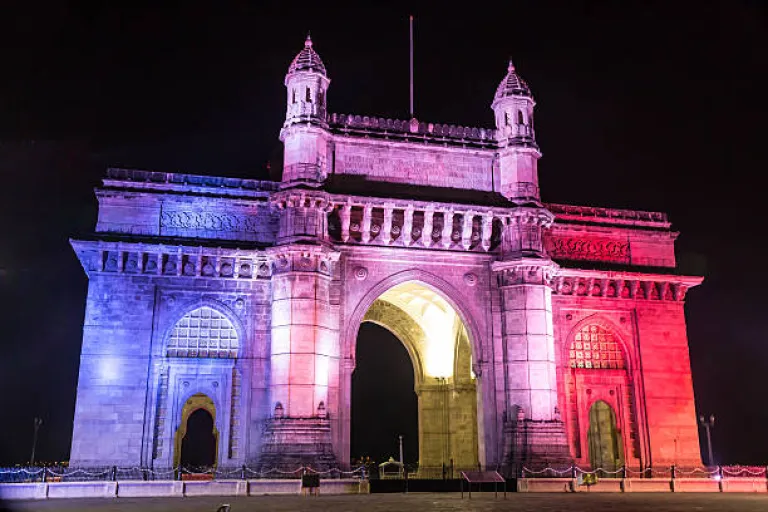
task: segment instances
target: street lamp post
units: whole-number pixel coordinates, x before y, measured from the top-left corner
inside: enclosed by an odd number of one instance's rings
[[[708,461],[711,467],[714,465],[712,445],[711,436],[711,428],[714,426],[715,418],[714,414],[711,414],[708,419],[703,415],[699,415],[699,421],[701,425],[705,428],[707,440],[708,456]]]
[[[399,435],[399,461],[402,468],[403,462],[404,464],[403,456],[403,434]]]
[[[44,421],[40,418],[35,416],[33,425],[34,425],[33,441],[30,461],[30,465],[33,466],[35,461],[35,454],[39,428]]]

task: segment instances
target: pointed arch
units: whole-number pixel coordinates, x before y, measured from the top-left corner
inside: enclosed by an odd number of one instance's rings
[[[409,281],[416,281],[438,293],[456,312],[467,330],[472,351],[472,358],[474,362],[484,361],[482,346],[482,338],[476,322],[464,304],[457,299],[463,295],[449,283],[433,274],[420,270],[407,270],[388,276],[372,286],[359,302],[348,319],[343,342],[343,353],[354,361],[357,335],[364,316],[375,300],[379,298],[383,293],[397,285]]]

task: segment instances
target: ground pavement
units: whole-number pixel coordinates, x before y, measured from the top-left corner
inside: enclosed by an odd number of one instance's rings
[[[600,494],[596,493],[560,494],[509,494],[506,502],[501,496],[494,500],[493,493],[473,494],[472,499],[461,499],[460,494],[446,493],[442,494],[411,493],[306,497],[297,496],[227,497],[166,498],[70,499],[5,503],[13,511],[158,512],[215,512],[221,503],[231,504],[231,512],[263,511],[362,512],[381,512],[413,510],[420,512],[439,511],[471,511],[484,512],[503,511],[526,512],[619,512],[642,511],[665,512],[763,512],[768,511],[768,494]]]

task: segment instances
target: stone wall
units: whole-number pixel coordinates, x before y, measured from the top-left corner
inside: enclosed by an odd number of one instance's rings
[[[359,139],[346,138],[337,136],[334,140],[335,148],[333,173],[340,176],[348,176],[361,182],[377,182],[407,184],[413,186],[477,190],[487,192],[494,190],[493,175],[493,152],[486,150],[469,150],[452,148],[424,147],[415,152],[412,145],[399,144],[386,141],[380,142],[369,140],[364,142]]]

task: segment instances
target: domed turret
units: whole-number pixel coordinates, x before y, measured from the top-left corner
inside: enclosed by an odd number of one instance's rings
[[[530,88],[517,72],[514,65],[510,59],[505,77],[498,86],[491,106],[494,112],[497,131],[496,137],[500,147],[500,182],[502,195],[517,202],[539,201],[537,166],[537,160],[541,156],[535,140],[533,125],[533,112],[535,104]]]
[[[500,139],[511,139],[529,144],[535,145],[535,140],[533,128],[533,108],[535,104],[531,91],[527,83],[518,74],[512,61],[510,59],[507,74],[497,88],[492,105],[495,115],[496,124]]]
[[[304,47],[291,62],[284,82],[287,89],[287,108],[285,126],[299,122],[326,125],[326,94],[330,81],[327,76],[327,71],[320,57],[314,49],[311,38],[307,36]]]
[[[307,36],[304,47],[295,57],[289,67],[284,82],[287,92],[286,120],[280,132],[280,139],[284,144],[284,165],[282,179],[284,186],[303,185],[320,186],[327,176],[327,145],[328,133],[326,99],[327,91],[330,83],[325,66],[313,46],[312,40]]]

